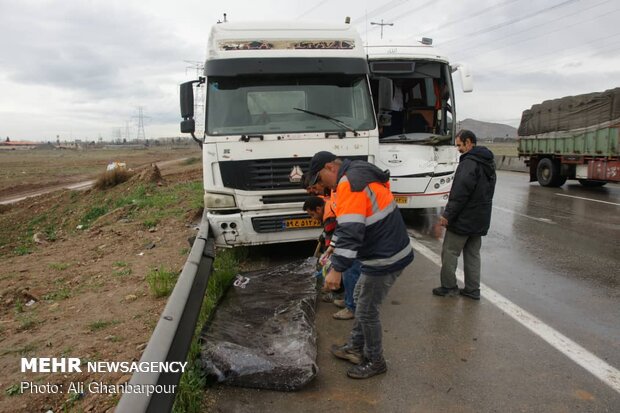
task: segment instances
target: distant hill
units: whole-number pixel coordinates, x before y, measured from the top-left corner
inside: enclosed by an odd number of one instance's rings
[[[472,119],[467,119],[460,121],[460,129],[468,129],[475,133],[478,138],[482,140],[490,139],[499,140],[496,138],[501,138],[501,140],[515,140],[517,136],[517,129],[511,126],[503,124],[479,121]]]

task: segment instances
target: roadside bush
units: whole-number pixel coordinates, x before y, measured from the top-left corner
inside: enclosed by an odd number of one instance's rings
[[[127,181],[134,173],[125,169],[117,168],[110,171],[106,171],[98,177],[94,185],[94,187],[98,189],[103,190],[110,188]]]

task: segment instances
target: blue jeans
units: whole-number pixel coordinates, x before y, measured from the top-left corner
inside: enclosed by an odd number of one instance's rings
[[[353,312],[355,312],[356,308],[356,302],[354,298],[354,291],[361,274],[361,261],[355,260],[352,266],[345,271],[342,276],[345,293],[344,298],[346,308],[347,308]]]
[[[379,309],[382,302],[391,287],[402,272],[401,270],[395,272],[387,273],[383,275],[371,275],[361,274],[355,289],[354,295],[357,305],[354,323],[350,338],[350,344],[353,348],[362,349],[366,358],[372,361],[383,361],[382,336],[382,329],[379,314]]]

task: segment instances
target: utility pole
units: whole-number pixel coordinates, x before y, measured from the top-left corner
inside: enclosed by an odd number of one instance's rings
[[[380,23],[376,22],[372,22],[369,24],[373,25],[377,25],[381,27],[381,39],[383,39],[383,27],[386,26],[392,26],[395,24],[393,23],[384,23],[383,19],[382,18]]]

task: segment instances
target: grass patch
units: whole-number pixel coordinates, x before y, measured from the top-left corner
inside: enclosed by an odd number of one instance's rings
[[[21,331],[26,331],[31,329],[35,327],[38,323],[38,322],[32,314],[26,314],[17,317],[17,321],[19,322],[18,330]]]
[[[96,206],[90,208],[82,218],[80,221],[80,226],[81,224],[85,228],[87,227],[98,218],[104,215],[108,212],[108,206]]]
[[[188,367],[180,381],[173,409],[174,413],[196,413],[202,411],[202,402],[204,395],[204,388],[206,384],[206,380],[202,373],[199,362],[200,347],[199,340],[200,331],[238,271],[239,258],[248,251],[244,248],[219,250],[214,263],[214,272],[210,278],[205,298],[201,310],[191,346],[187,357]]]
[[[16,314],[23,313],[24,311],[24,304],[21,299],[22,298],[17,298],[15,302],[15,307],[14,309]]]
[[[49,268],[59,271],[63,271],[70,267],[70,264],[68,263],[50,263],[49,266]]]
[[[115,269],[112,275],[122,277],[131,275],[132,271],[132,270],[129,266],[129,264],[123,261],[118,261],[112,264]]]
[[[20,390],[21,389],[20,384],[14,384],[5,389],[5,394],[6,392],[7,396],[13,396],[21,393]]]
[[[489,149],[494,153],[495,157],[502,156],[518,156],[518,152],[517,143],[508,143],[505,142],[501,143],[481,143]]]
[[[146,276],[146,280],[150,290],[153,295],[158,298],[168,296],[172,291],[178,277],[177,273],[161,266],[157,268],[152,268]]]
[[[14,253],[17,255],[21,256],[30,254],[31,252],[32,254],[32,249],[30,245],[19,245],[14,249]]]
[[[88,325],[90,331],[93,332],[99,331],[120,323],[118,320],[98,320]]]
[[[65,287],[60,288],[60,289],[50,293],[43,295],[43,299],[47,301],[54,301],[63,300],[68,298],[72,295],[70,290],[66,287]]]
[[[191,157],[189,158],[188,158],[183,161],[183,165],[191,165],[197,163],[201,161],[201,158],[197,157]]]
[[[21,347],[9,349],[6,349],[1,352],[0,351],[0,356],[3,356],[11,354],[18,354],[24,356],[34,353],[38,348],[38,346],[32,342]]]

